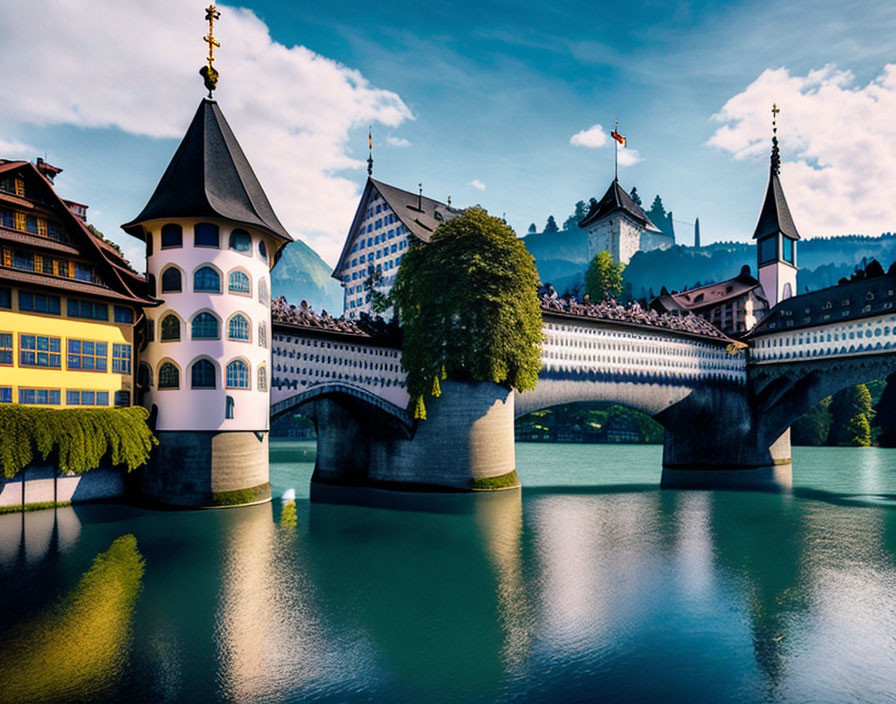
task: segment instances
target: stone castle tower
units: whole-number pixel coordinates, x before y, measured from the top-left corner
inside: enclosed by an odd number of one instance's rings
[[[138,216],[122,228],[146,242],[148,285],[159,305],[146,309],[147,347],[142,351],[138,379],[144,390],[144,404],[150,408],[160,446],[144,475],[143,492],[149,499],[172,504],[202,506],[250,503],[269,499],[268,461],[271,361],[270,271],[282,247],[292,239],[278,220],[249,163],[215,100],[204,99],[150,200]]]
[[[627,264],[635,253],[642,250],[663,249],[670,247],[674,244],[674,236],[669,236],[658,228],[624,189],[619,184],[615,178],[608,190],[599,201],[593,201],[590,209],[586,215],[579,223],[579,227],[586,230],[588,237],[588,254],[589,262],[599,251],[608,250],[616,262]]]

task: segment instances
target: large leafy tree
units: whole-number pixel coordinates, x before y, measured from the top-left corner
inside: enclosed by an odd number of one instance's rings
[[[880,428],[879,443],[882,447],[896,447],[896,374],[892,374],[886,378],[886,386],[874,409],[876,413],[873,424]]]
[[[591,261],[585,275],[585,290],[593,301],[598,301],[608,298],[617,298],[623,290],[623,273],[625,265],[614,261],[612,255],[606,250],[601,250]]]
[[[831,404],[831,397],[827,397],[813,407],[791,425],[791,444],[798,445],[821,446],[826,444],[831,425],[831,417],[829,409]]]
[[[833,396],[831,406],[832,421],[829,437],[829,444],[836,445],[869,446],[871,442],[870,429],[870,420],[873,415],[871,395],[866,385],[862,384],[842,390]]]
[[[392,293],[403,328],[402,364],[408,373],[408,388],[416,418],[426,418],[424,396],[440,394],[440,379],[498,383],[524,391],[535,388],[541,363],[542,320],[537,288],[539,281],[533,258],[511,228],[481,208],[471,208],[456,218],[439,226],[428,244],[414,246],[404,256]]]

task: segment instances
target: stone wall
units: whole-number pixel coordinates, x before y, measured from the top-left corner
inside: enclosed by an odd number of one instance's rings
[[[74,503],[104,499],[121,498],[125,492],[124,470],[107,467],[102,467],[84,474],[67,476],[58,474],[52,466],[40,465],[26,469],[24,486],[25,494],[24,501],[25,505],[58,502],[69,502]],[[0,509],[22,505],[22,475],[12,479],[0,479]]]

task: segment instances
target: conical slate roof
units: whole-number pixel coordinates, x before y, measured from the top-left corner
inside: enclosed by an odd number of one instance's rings
[[[581,229],[598,220],[620,210],[638,222],[648,230],[655,232],[661,232],[644,212],[624,190],[615,178],[604,196],[595,204],[578,224]]]
[[[122,226],[124,230],[138,237],[142,237],[141,223],[155,219],[186,217],[212,217],[225,219],[259,229],[287,242],[293,239],[279,221],[248,161],[216,102],[210,99],[203,99],[185,135],[149,201],[136,218]]]
[[[765,198],[754,233],[753,239],[775,234],[779,232],[795,240],[799,240],[800,236],[795,226],[787,204],[777,171],[773,162],[771,169]]]

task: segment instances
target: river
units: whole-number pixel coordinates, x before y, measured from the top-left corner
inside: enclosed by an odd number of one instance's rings
[[[517,444],[517,462],[523,489],[478,496],[385,495],[377,491],[373,505],[348,505],[308,499],[312,463],[295,459],[314,444],[272,442],[271,483],[278,498],[290,488],[297,499],[240,509],[163,512],[107,503],[0,517],[0,701],[241,702],[439,701],[896,702],[896,449],[794,448],[794,487],[790,494],[659,490],[661,448],[657,446]],[[338,501],[371,502],[350,492]],[[135,535],[137,556],[131,543],[113,540]]]

